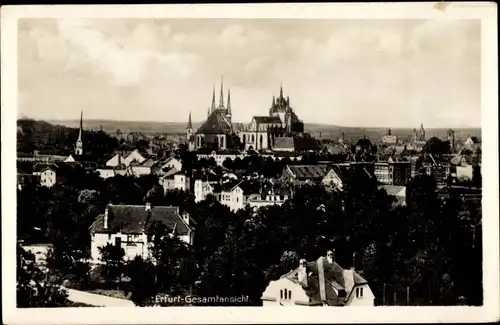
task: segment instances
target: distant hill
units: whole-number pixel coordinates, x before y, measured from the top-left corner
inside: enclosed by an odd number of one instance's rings
[[[84,120],[84,129],[89,130],[98,130],[102,127],[102,131],[113,134],[119,129],[125,133],[131,132],[152,133],[184,134],[187,122],[144,122],[124,121],[102,120]],[[317,138],[321,138],[338,139],[344,131],[346,139],[353,139],[365,137],[373,139],[378,139],[386,133],[386,128],[374,128],[350,127],[311,123],[305,123],[305,131],[310,133]],[[468,135],[481,137],[481,129],[477,128],[463,128],[461,129],[455,129],[456,139],[466,138]],[[430,129],[426,129],[427,138],[434,136],[441,138],[446,138],[446,128],[440,128]],[[392,130],[392,134],[403,138],[411,136],[412,128],[396,128]],[[68,126],[66,127],[78,128],[79,124],[79,120],[55,120],[47,122]],[[193,123],[193,128],[196,130],[202,123]]]

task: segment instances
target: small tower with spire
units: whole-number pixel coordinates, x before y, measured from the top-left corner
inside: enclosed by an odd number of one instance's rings
[[[223,85],[223,77],[221,77],[221,86],[220,93],[219,108],[224,108],[224,102]]]
[[[231,120],[232,115],[231,108],[231,104],[230,89],[228,89],[228,94],[227,105],[227,109],[226,107],[227,111],[226,116],[229,120],[230,122]]]
[[[214,83],[213,92],[212,103],[210,108],[209,111],[208,115],[210,115],[210,113],[214,111],[216,107],[215,104],[215,85]]]
[[[189,112],[188,125],[187,123],[186,132],[187,141],[189,141],[190,138],[192,134],[193,129],[192,127],[191,112]]]
[[[78,140],[77,138],[75,149],[75,155],[83,155],[83,144],[82,140],[83,126],[83,110],[81,113],[80,125],[79,132]]]

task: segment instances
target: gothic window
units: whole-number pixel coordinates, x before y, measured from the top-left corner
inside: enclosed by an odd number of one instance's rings
[[[254,143],[255,139],[254,135],[252,135],[251,138],[251,142]]]
[[[260,137],[260,141],[259,139],[260,145],[259,147],[262,149],[263,145],[263,136],[261,133]]]
[[[247,135],[243,134],[243,143],[246,143],[246,136]]]

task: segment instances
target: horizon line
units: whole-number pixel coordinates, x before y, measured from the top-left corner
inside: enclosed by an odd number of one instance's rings
[[[332,124],[317,122],[304,122],[304,124],[314,124],[319,125],[336,127],[343,128],[363,128],[367,129],[374,128],[380,128],[403,129],[417,129],[421,128],[417,125],[413,126],[392,126],[388,125],[384,126],[358,126],[346,125]],[[88,118],[83,121],[95,121],[116,122],[120,122],[153,123],[157,124],[162,123],[175,123],[179,124],[186,123],[186,125],[188,121],[163,121],[141,120],[129,120],[125,119],[123,120],[113,119],[103,118],[105,119]],[[80,119],[44,119],[25,116],[20,116],[22,117],[17,117],[17,120],[28,119],[39,121],[53,122],[74,121],[78,122]],[[424,122],[424,129],[466,129],[472,128],[477,129],[482,129],[482,126],[462,126],[458,127],[442,126],[436,127],[434,126],[430,127],[426,127]],[[243,122],[235,121],[231,123],[248,124],[248,122]],[[202,123],[205,121],[194,121],[191,123],[197,124]]]

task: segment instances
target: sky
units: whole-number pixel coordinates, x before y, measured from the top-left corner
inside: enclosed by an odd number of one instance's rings
[[[137,121],[186,122],[191,111],[193,122],[201,122],[206,118],[215,85],[218,102],[221,80],[223,76],[225,97],[230,87],[233,121],[250,122],[253,115],[267,115],[274,95],[279,95],[280,85],[298,116],[305,122],[364,127],[419,127],[422,121],[426,127],[477,127],[481,125],[480,71],[481,53],[480,20],[452,20],[244,19],[73,19],[20,19],[18,26],[18,116],[50,120],[78,119],[82,110],[86,119],[103,119]]]

